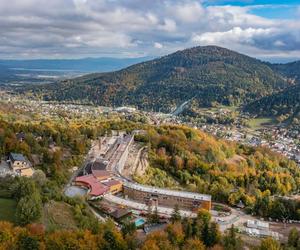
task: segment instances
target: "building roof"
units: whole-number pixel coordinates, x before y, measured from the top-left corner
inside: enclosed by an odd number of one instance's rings
[[[257,220],[247,220],[247,226],[250,227],[256,227],[265,228],[269,228],[269,223],[267,222],[265,222]]]
[[[25,133],[23,132],[19,132],[21,133],[17,133],[16,136],[18,140],[24,140],[25,138]]]
[[[117,180],[111,180],[107,181],[101,183],[104,184],[106,186],[111,187],[112,186],[121,184],[121,182]]]
[[[14,161],[27,161],[25,157],[21,154],[17,153],[10,153],[10,158]]]
[[[119,208],[121,209],[116,209],[115,211],[110,214],[113,218],[118,219],[122,218],[123,217],[131,214],[131,211],[127,209],[123,208]]]
[[[93,170],[92,173],[92,175],[98,178],[102,177],[103,178],[107,178],[111,177],[112,174],[109,172],[105,170]]]
[[[86,176],[81,176],[76,178],[75,180],[76,182],[80,182],[85,184],[89,186],[90,190],[89,195],[94,196],[98,196],[102,195],[110,189],[106,186],[100,183],[97,179],[97,178],[92,175],[84,175]]]
[[[202,194],[184,191],[180,191],[164,189],[151,186],[140,185],[135,183],[127,182],[126,182],[122,184],[124,185],[124,186],[129,188],[145,192],[155,194],[159,194],[163,195],[179,197],[192,199],[197,200],[211,201],[211,195]]]
[[[93,162],[92,165],[92,171],[95,170],[105,170],[107,166],[108,162],[104,160],[97,160]]]

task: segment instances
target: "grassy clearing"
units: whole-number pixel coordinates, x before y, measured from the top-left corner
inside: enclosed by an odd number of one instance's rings
[[[16,202],[12,199],[0,198],[0,220],[4,220],[12,222],[15,222],[15,216],[16,206]]]
[[[265,118],[254,118],[249,120],[248,125],[251,127],[249,128],[255,129],[259,129],[266,125],[273,125],[275,122],[273,118],[269,118],[263,117]]]
[[[228,110],[232,112],[238,111],[238,108],[240,107],[234,106],[229,106],[221,105],[216,107],[202,108],[197,109],[202,112],[212,112],[214,113],[220,111],[220,109],[224,109]]]
[[[63,202],[50,201],[50,202],[45,205],[44,208],[43,216],[42,221],[46,226],[47,230],[51,231],[59,229],[75,229],[77,228],[75,219],[74,218],[72,208],[71,206]]]

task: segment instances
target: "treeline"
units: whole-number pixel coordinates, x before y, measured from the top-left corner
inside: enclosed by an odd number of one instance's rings
[[[71,206],[73,215],[76,221],[78,228],[90,230],[94,232],[99,230],[98,225],[98,221],[90,211],[87,204],[81,198],[71,198],[64,196],[60,187],[55,180],[48,179],[42,171],[38,170],[34,173],[33,178],[19,177],[4,177],[0,178],[0,197],[14,199],[17,203],[14,220],[16,225],[23,226],[32,223],[36,223],[42,221],[43,212],[43,208],[45,204],[53,200],[59,202],[65,202]]]
[[[41,169],[50,177],[61,179],[65,179],[65,173],[68,167],[76,165],[80,163],[80,156],[86,153],[89,146],[89,140],[93,136],[89,130],[73,128],[64,124],[60,124],[48,121],[36,123],[14,122],[8,122],[0,119],[0,157],[3,158],[7,156],[10,152],[21,153],[27,157],[35,166]]]
[[[217,139],[202,132],[187,127],[177,126],[161,126],[161,127],[149,130],[147,135],[140,139],[145,141],[149,141],[149,154],[150,164],[152,168],[157,168],[168,173],[178,182],[184,187],[192,191],[211,194],[214,200],[220,202],[224,202],[234,206],[242,202],[252,212],[268,215],[267,213],[259,212],[263,205],[268,204],[266,211],[270,209],[270,205],[274,195],[287,195],[297,191],[300,183],[300,171],[296,163],[284,157],[265,148],[257,148]],[[142,182],[150,179],[150,184],[155,185],[154,178],[147,179],[148,176],[140,178]],[[300,219],[299,215],[290,217]],[[265,199],[271,200],[266,204]],[[160,186],[164,181],[160,179]],[[170,181],[166,179],[166,184]]]
[[[26,122],[17,119],[22,116],[17,114],[14,121],[9,121],[0,115],[0,158],[5,158],[10,152],[21,153],[27,157],[36,167],[43,170],[47,176],[55,179],[61,182],[65,181],[68,167],[77,166],[80,164],[83,157],[87,152],[90,146],[90,141],[105,133],[109,133],[113,130],[124,130],[129,131],[139,127],[136,123],[119,119],[118,120],[96,121],[93,123],[89,120],[69,120],[53,121],[49,119],[38,119]]]
[[[196,219],[182,219],[173,215],[172,223],[168,224],[163,230],[159,230],[149,234],[145,237],[139,237],[135,227],[131,225],[124,225],[120,231],[111,220],[99,225],[98,231],[94,232],[87,230],[60,230],[53,232],[47,232],[42,224],[30,224],[25,227],[15,227],[11,224],[7,222],[0,222],[0,248],[4,250],[18,249],[27,250],[39,250],[43,249],[52,250],[70,250],[74,249],[91,250],[133,250],[137,249],[144,250],[181,250],[186,249],[203,250],[207,249],[222,250],[242,250],[245,244],[233,226],[222,235],[216,223],[212,222],[210,214],[206,211],[200,210]],[[295,228],[290,231],[287,244],[283,245],[271,238],[267,238],[262,240],[259,246],[251,248],[258,250],[265,250],[269,249],[276,250],[294,250],[298,249],[300,240],[299,233]]]
[[[95,139],[99,136],[106,134],[111,134],[112,130],[121,130],[130,131],[140,126],[136,124],[122,119],[110,120],[98,120],[92,121],[88,119],[77,120],[75,119],[55,120],[36,118],[33,115],[31,121],[24,121],[21,114],[5,111],[0,118],[0,160],[5,160],[8,154],[11,152],[24,154],[34,165],[35,172],[32,178],[22,178],[0,177],[0,198],[6,198],[13,199],[17,202],[17,206],[15,216],[15,220],[18,225],[23,225],[39,221],[43,214],[43,209],[44,205],[52,200],[60,202],[61,201],[71,205],[73,213],[79,228],[83,228],[92,230],[96,230],[97,226],[97,221],[91,213],[84,202],[79,199],[72,199],[64,196],[62,188],[68,179],[70,174],[70,168],[74,166],[80,167],[83,159],[90,147],[91,140]],[[16,119],[9,119],[11,115]]]

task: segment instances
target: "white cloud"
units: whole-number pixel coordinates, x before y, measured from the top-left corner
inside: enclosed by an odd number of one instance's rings
[[[154,44],[154,48],[161,49],[163,48],[163,45],[161,43],[155,42]]]
[[[283,41],[279,40],[276,40],[274,43],[275,46],[285,46],[286,45]]]
[[[128,0],[124,1],[108,0],[16,0],[0,1],[0,57],[47,57],[57,55],[64,57],[75,57],[111,55],[134,55],[139,54],[157,55],[170,53],[176,50],[197,45],[216,44],[256,56],[263,54],[274,55],[300,54],[300,21],[293,19],[282,20],[265,18],[252,14],[252,9],[260,7],[218,6],[203,6],[199,0],[163,0],[159,1],[147,0]],[[300,11],[295,8],[295,13]]]
[[[204,13],[204,9],[203,8],[199,2],[191,1],[186,1],[188,2],[184,2],[176,4],[172,4],[168,7],[169,9],[169,13],[176,17],[179,20],[186,23],[190,23],[197,22],[201,18]]]
[[[163,23],[159,25],[158,26],[159,29],[164,31],[171,32],[175,31],[176,29],[176,22],[173,20],[169,18],[165,18],[167,19],[164,19]]]
[[[249,44],[251,45],[255,43],[254,39],[257,37],[268,36],[274,31],[270,28],[266,29],[260,28],[254,29],[256,28],[251,28],[243,29],[239,27],[234,27],[234,28],[227,31],[221,32],[207,32],[199,35],[195,35],[195,33],[192,37],[192,41],[196,43],[203,44],[216,44],[221,45],[225,43],[228,44],[233,43],[231,42],[238,43],[242,43]]]

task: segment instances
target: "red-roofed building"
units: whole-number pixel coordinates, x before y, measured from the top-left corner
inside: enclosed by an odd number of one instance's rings
[[[109,191],[109,187],[106,186],[100,183],[97,178],[92,175],[84,175],[86,176],[82,176],[78,177],[75,179],[76,185],[84,186],[88,188],[89,190],[88,195],[94,197],[98,197],[103,195],[107,192]]]
[[[122,182],[115,180],[111,180],[107,181],[101,183],[103,184],[109,188],[110,193],[114,194],[122,191],[123,190],[123,186]]]

